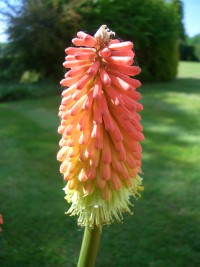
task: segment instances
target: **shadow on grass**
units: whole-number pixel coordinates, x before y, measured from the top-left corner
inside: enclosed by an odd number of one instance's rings
[[[200,121],[199,117],[200,113],[200,79],[181,79],[177,79],[178,82],[184,83],[185,87],[180,86],[175,86],[176,82],[172,83],[168,91],[162,90],[155,94],[155,90],[146,92],[145,93],[142,101],[145,107],[142,115],[143,119],[144,132],[146,139],[144,143],[144,152],[150,155],[147,160],[148,165],[152,165],[153,162],[158,160],[160,164],[165,165],[165,161],[168,165],[169,161],[175,163],[181,162],[184,164],[191,164],[193,160],[195,169],[195,167],[199,169],[198,165],[195,165],[196,159],[191,153],[190,149],[198,144],[200,140],[199,135],[200,125]],[[186,87],[189,93],[195,93],[194,98],[190,99],[187,95]],[[187,87],[187,84],[194,83],[195,80],[196,86],[191,87]],[[186,95],[182,95],[182,93],[186,93]]]
[[[198,93],[200,92],[200,79],[196,78],[178,78],[173,81],[168,83],[158,83],[144,84],[142,88],[140,90],[145,92],[154,89],[159,91],[163,91],[185,93],[189,94]]]
[[[101,256],[98,267],[108,266],[119,267],[133,266],[172,267],[180,267],[184,266],[193,267],[197,267],[200,261],[199,249],[200,245],[200,238],[198,229],[200,224],[199,207],[200,200],[199,195],[200,186],[199,179],[200,167],[198,163],[200,151],[200,141],[199,137],[200,122],[198,114],[200,111],[200,104],[197,111],[192,101],[188,107],[189,98],[186,94],[195,94],[194,99],[200,97],[200,79],[178,79],[172,83],[167,84],[145,85],[145,87],[142,101],[145,108],[142,114],[144,130],[146,139],[143,144],[144,157],[143,164],[145,190],[142,198],[134,207],[135,214],[133,217],[126,215],[124,225],[115,224],[109,229],[105,229],[105,235],[103,240]],[[109,251],[109,247],[114,247],[113,254],[105,251]]]
[[[179,78],[174,81],[175,85],[177,84],[177,86],[173,89],[177,92],[188,93],[188,94],[195,93],[200,93],[200,79],[190,78]]]

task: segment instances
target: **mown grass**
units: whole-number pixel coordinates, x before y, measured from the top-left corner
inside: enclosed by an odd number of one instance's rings
[[[145,108],[142,114],[144,130],[146,139],[143,144],[143,173],[145,190],[141,199],[135,204],[133,216],[125,215],[123,224],[115,223],[109,227],[103,227],[103,236],[96,266],[101,267],[200,267],[200,234],[199,230],[200,220],[199,204],[200,200],[200,181],[199,177],[200,169],[200,138],[199,134],[200,126],[200,64],[192,63],[180,63],[179,78],[170,83],[144,85],[140,90],[143,96],[142,101]],[[0,267],[76,267],[83,232],[82,228],[77,227],[76,218],[63,215],[67,208],[62,189],[64,184],[61,176],[58,172],[59,165],[56,161],[55,156],[58,149],[58,144],[59,137],[56,131],[59,121],[57,117],[57,110],[60,101],[60,97],[50,97],[42,99],[26,100],[16,102],[7,102],[0,104],[0,115],[1,121],[0,136],[1,140],[0,145],[1,156],[0,165],[0,210],[4,218],[3,232],[0,233]]]
[[[35,83],[24,83],[14,82],[12,83],[8,82],[4,82],[0,84],[0,102],[5,102],[18,100],[30,98],[41,98],[47,96],[52,96],[56,94],[60,94],[61,90],[60,86],[54,82],[44,80],[44,81],[39,82]]]

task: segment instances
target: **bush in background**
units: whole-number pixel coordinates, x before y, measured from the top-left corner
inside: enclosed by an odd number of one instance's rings
[[[196,54],[195,48],[196,47],[192,45],[182,44],[180,46],[180,59],[184,61],[199,61],[199,60]]]
[[[76,17],[76,14],[71,11],[72,9],[70,5],[65,4],[67,1],[43,0],[33,0],[29,1],[25,0],[21,0],[21,7],[15,15],[12,15],[9,19],[9,24],[8,31],[10,46],[10,50],[15,62],[23,66],[23,68],[18,78],[20,79],[21,75],[26,71],[40,73],[45,78],[59,79],[63,76],[62,63],[64,60],[64,50],[66,46],[70,45],[72,36],[77,29],[77,25],[78,21]],[[66,5],[67,5],[67,12],[66,9]]]
[[[167,2],[163,0],[126,0],[122,1],[118,0],[97,0],[95,1],[84,1],[78,10],[78,12],[82,18],[80,27],[86,29],[90,32],[95,31],[102,24],[106,24],[124,40],[132,40],[134,43],[138,63],[142,68],[142,79],[146,81],[168,81],[176,77],[179,56],[178,51],[178,41],[180,34],[181,17],[180,15],[179,8],[180,1],[173,1]]]
[[[199,62],[200,60],[200,42],[198,45],[197,43],[194,47],[195,51],[195,54],[198,59]]]
[[[186,36],[185,41],[181,46],[180,55],[180,59],[186,61],[200,61],[200,34],[198,34],[192,37]]]
[[[142,67],[142,79],[146,81],[167,81],[172,79],[176,76],[178,60],[178,42],[181,32],[181,21],[182,17],[181,4],[181,0],[173,0],[169,1],[161,0],[95,0],[74,0],[70,1],[64,0],[34,0],[30,1],[22,0],[22,7],[9,21],[9,26],[8,31],[10,38],[10,43],[15,60],[19,64],[23,66],[23,70],[21,74],[26,70],[35,71],[44,75],[44,78],[50,77],[59,80],[62,76],[62,63],[64,59],[64,49],[69,45],[77,30],[85,30],[91,33],[96,31],[102,24],[106,24],[124,40],[129,40],[134,41],[138,64]]]

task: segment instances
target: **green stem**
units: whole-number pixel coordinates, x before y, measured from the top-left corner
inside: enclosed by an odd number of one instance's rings
[[[96,226],[92,229],[86,226],[85,229],[82,244],[80,253],[79,257],[78,266],[76,267],[94,267],[98,250],[101,236],[101,228]]]

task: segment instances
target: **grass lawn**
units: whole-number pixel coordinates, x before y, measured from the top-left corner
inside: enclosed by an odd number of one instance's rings
[[[103,227],[103,236],[96,267],[200,267],[200,212],[199,208],[200,200],[200,78],[200,63],[185,63],[181,62],[179,70],[179,78],[171,83],[164,83],[145,85],[140,89],[143,97],[142,102],[145,108],[142,113],[144,130],[146,139],[143,143],[143,173],[145,190],[141,199],[135,204],[133,216],[125,215],[123,224],[115,223],[109,227]],[[25,100],[16,102],[5,102],[0,104],[0,118],[1,122],[0,135],[0,149],[1,153],[0,168],[0,210],[4,218],[3,230],[0,234],[0,267],[76,267],[83,232],[82,228],[77,227],[76,218],[69,217],[64,214],[68,207],[62,189],[64,185],[56,158],[59,136],[56,131],[59,121],[57,117],[57,111],[60,101],[60,97],[49,97],[40,99]]]

